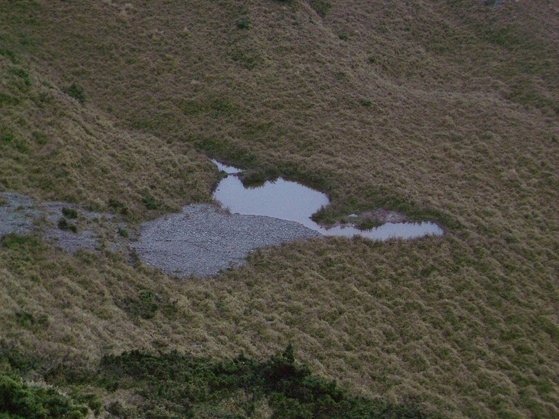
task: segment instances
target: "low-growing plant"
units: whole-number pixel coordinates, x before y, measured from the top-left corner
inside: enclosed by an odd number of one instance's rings
[[[191,417],[196,412],[210,411],[229,416],[233,413],[227,401],[237,397],[237,404],[246,416],[250,416],[257,401],[264,399],[272,412],[272,417],[293,418],[338,418],[391,417],[422,418],[426,415],[414,405],[391,403],[380,399],[372,400],[352,395],[332,381],[313,375],[308,367],[295,361],[293,348],[290,344],[284,351],[273,356],[267,360],[260,361],[242,356],[229,360],[219,361],[206,358],[199,358],[175,352],[157,355],[134,351],[115,356],[107,356],[102,359],[98,381],[110,391],[121,388],[133,391],[144,398],[137,414],[141,417],[151,417],[156,411],[165,412],[171,416]],[[122,413],[127,409],[120,404],[111,408]]]
[[[77,226],[73,224],[72,224],[65,218],[60,218],[58,222],[58,228],[64,231],[70,231],[74,233],[78,232]]]
[[[17,98],[8,94],[0,93],[0,107],[7,106],[14,106],[20,103],[20,100]]]
[[[5,132],[0,135],[0,146],[4,145],[12,148],[16,150],[21,153],[26,153],[30,150],[27,145],[21,138],[17,137],[11,132]]]
[[[64,207],[62,209],[62,213],[64,217],[71,219],[77,219],[78,217],[78,211],[72,208]]]
[[[142,199],[142,201],[146,208],[150,210],[154,210],[159,209],[160,205],[156,199],[150,194],[146,194]]]
[[[236,23],[237,28],[240,29],[245,30],[250,29],[251,24],[250,20],[248,16],[244,16],[240,18],[239,18]]]
[[[86,100],[85,92],[82,86],[79,85],[74,82],[64,90],[71,97],[77,100],[79,103],[84,104]]]
[[[169,299],[150,290],[140,290],[135,298],[129,298],[118,299],[115,301],[116,305],[126,312],[133,318],[140,318],[148,320],[153,318],[158,311],[160,311],[168,318],[173,318],[176,313],[176,307]]]
[[[327,0],[310,0],[310,4],[312,8],[316,11],[319,16],[324,17],[325,17],[331,8],[331,3]]]
[[[40,131],[33,131],[32,136],[33,140],[38,144],[40,145],[44,145],[48,142],[48,138],[46,134]]]
[[[19,78],[23,83],[25,87],[29,87],[31,85],[31,81],[30,76],[28,71],[22,68],[18,67],[10,67],[9,72]]]
[[[125,204],[118,200],[110,198],[108,202],[108,207],[112,210],[123,215],[127,215],[129,212],[128,208]]]
[[[40,242],[38,238],[34,236],[26,235],[20,235],[12,233],[4,236],[0,240],[0,244],[5,248],[12,250],[18,250],[26,248],[30,249],[33,248],[37,248],[40,246]]]
[[[70,398],[59,393],[55,389],[48,387],[41,387],[24,383],[21,378],[14,375],[0,374],[0,417],[8,419],[10,418],[17,419],[21,418],[32,419],[64,418],[73,419],[86,418],[89,409],[84,405],[76,402]]]
[[[122,227],[118,227],[117,232],[119,235],[120,236],[124,238],[128,238],[129,236],[128,230],[127,229]]]
[[[32,329],[44,327],[48,325],[48,318],[46,315],[42,315],[36,316],[28,312],[24,311],[17,311],[15,315],[17,323],[21,326],[28,329]]]

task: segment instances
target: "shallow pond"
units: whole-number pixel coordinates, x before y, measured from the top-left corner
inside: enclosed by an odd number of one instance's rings
[[[326,236],[341,236],[348,237],[359,236],[375,240],[385,240],[393,238],[410,239],[432,235],[439,236],[443,234],[442,228],[433,222],[414,222],[386,223],[380,226],[367,230],[361,230],[351,225],[336,226],[331,228],[322,227],[311,219],[312,215],[330,202],[326,195],[298,183],[279,178],[274,181],[267,181],[262,186],[254,187],[245,187],[238,176],[242,170],[212,160],[219,170],[224,172],[228,175],[220,181],[214,193],[214,199],[233,213],[248,215],[262,215],[297,222]]]

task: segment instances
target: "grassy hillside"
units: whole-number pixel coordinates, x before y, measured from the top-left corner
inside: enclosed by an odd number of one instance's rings
[[[69,200],[104,210],[126,211],[136,221],[190,202],[209,200],[217,174],[205,156],[217,157],[261,174],[280,174],[319,187],[330,195],[334,204],[320,216],[328,222],[346,213],[382,206],[442,222],[448,231],[444,238],[382,244],[331,238],[266,250],[252,257],[248,266],[210,281],[178,281],[110,255],[66,255],[37,241],[4,244],[0,251],[1,339],[22,351],[94,365],[102,356],[124,350],[179,350],[202,356],[231,357],[243,352],[265,358],[290,342],[315,374],[338,380],[359,394],[396,401],[414,399],[424,410],[448,416],[556,416],[559,412],[559,320],[558,316],[559,188],[559,11],[553,1],[504,2],[498,7],[475,1],[370,2],[365,0],[217,1],[18,1],[0,2],[0,189],[24,192],[39,198]]]

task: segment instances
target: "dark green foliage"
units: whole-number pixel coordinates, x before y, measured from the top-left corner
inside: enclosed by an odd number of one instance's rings
[[[142,199],[142,201],[146,208],[150,210],[154,210],[159,209],[160,205],[154,197],[150,194],[146,194]]]
[[[114,211],[123,215],[127,215],[128,213],[128,207],[123,203],[115,199],[109,199],[108,204],[109,208]]]
[[[330,10],[331,6],[330,2],[327,0],[310,0],[310,4],[313,9],[322,17],[325,17],[329,10]]]
[[[7,49],[1,48],[0,49],[0,56],[2,56],[6,57],[10,59],[12,63],[15,63],[17,61],[16,58],[16,54],[12,51]]]
[[[40,246],[40,242],[36,237],[32,236],[23,236],[15,234],[9,234],[0,239],[1,246],[13,250],[19,250],[37,248]]]
[[[71,208],[65,207],[62,208],[62,213],[64,217],[71,219],[75,219],[78,218],[78,214],[77,210]]]
[[[238,29],[242,29],[244,30],[249,29],[251,25],[250,20],[248,16],[243,16],[237,20],[236,25]]]
[[[365,220],[360,220],[357,225],[358,228],[362,230],[368,230],[379,226],[383,224],[375,220],[369,219],[363,219]]]
[[[248,70],[252,70],[256,68],[263,60],[260,54],[256,50],[252,49],[248,49],[234,48],[231,53],[231,58],[242,67]]]
[[[65,91],[68,95],[75,99],[82,104],[84,104],[86,100],[84,88],[79,85],[75,83],[72,83]]]
[[[242,356],[232,360],[220,361],[193,357],[173,352],[161,355],[153,355],[135,351],[116,356],[107,356],[102,359],[99,381],[109,390],[120,388],[134,389],[146,401],[137,416],[150,417],[156,412],[165,412],[172,417],[192,417],[196,412],[207,411],[215,412],[221,402],[241,392],[244,396],[240,397],[244,416],[250,416],[254,411],[256,402],[266,400],[275,417],[288,418],[377,418],[391,417],[420,418],[425,416],[414,406],[392,404],[379,400],[369,400],[352,396],[335,383],[312,375],[307,367],[296,363],[291,345],[284,352],[276,355],[265,361],[258,361]],[[223,406],[221,413],[233,416],[234,412],[227,412]],[[124,411],[123,406],[113,406],[118,411]]]
[[[27,144],[19,138],[14,135],[13,133],[9,132],[0,133],[0,150],[2,146],[10,147],[14,149],[21,153],[27,153],[29,150]]]
[[[63,418],[77,419],[86,417],[88,410],[86,406],[76,403],[68,397],[63,396],[51,388],[45,388],[27,385],[18,377],[6,374],[0,373],[0,417],[17,419],[22,418],[30,419]]]
[[[158,310],[161,310],[166,317],[172,318],[176,312],[176,307],[164,297],[149,290],[139,290],[137,298],[126,298],[116,301],[117,306],[127,312],[130,316],[135,318],[150,319],[154,317]]]
[[[11,67],[8,72],[12,74],[22,81],[25,87],[29,87],[31,84],[31,80],[28,71],[19,67]]]
[[[120,236],[124,238],[128,238],[129,236],[128,230],[125,228],[119,227],[117,231]]]
[[[20,100],[18,98],[8,95],[9,94],[0,93],[0,107],[7,106],[14,106],[18,104],[19,104]]]
[[[48,324],[48,320],[47,316],[43,315],[35,316],[33,314],[23,311],[15,312],[15,316],[18,323],[21,326],[28,329],[38,329],[46,327]]]
[[[77,233],[78,229],[76,228],[78,227],[73,224],[72,224],[65,218],[60,218],[59,222],[58,223],[58,228],[65,231],[70,231],[74,233]]]
[[[372,102],[370,99],[367,99],[363,98],[362,100],[361,98],[359,102],[361,106],[366,107],[371,107],[373,103]]]

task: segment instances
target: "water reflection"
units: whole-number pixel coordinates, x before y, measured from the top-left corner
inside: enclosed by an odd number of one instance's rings
[[[289,181],[279,178],[274,181],[267,181],[261,186],[248,188],[244,186],[238,176],[233,176],[242,172],[241,170],[212,160],[220,170],[230,175],[221,180],[213,195],[215,200],[233,213],[266,216],[297,222],[326,236],[341,236],[348,237],[359,236],[375,240],[385,240],[393,238],[410,239],[431,235],[443,235],[443,229],[433,222],[425,222],[413,223],[409,222],[395,223],[386,223],[378,227],[367,230],[360,230],[350,225],[325,228],[311,220],[311,215],[330,203],[328,197],[322,193],[295,182]]]

